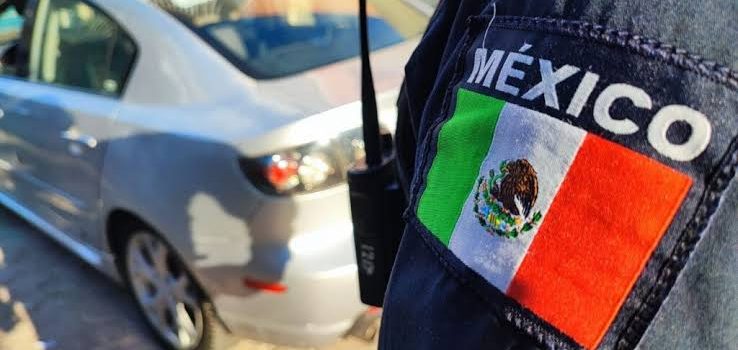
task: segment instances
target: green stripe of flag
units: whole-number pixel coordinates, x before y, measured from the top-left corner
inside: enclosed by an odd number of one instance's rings
[[[441,128],[438,139],[437,151],[426,180],[426,187],[420,199],[417,214],[421,222],[442,242],[448,246],[453,231],[464,204],[470,192],[474,187],[480,167],[486,156],[492,141],[496,125],[505,102],[488,96],[464,89],[458,89],[455,114]]]

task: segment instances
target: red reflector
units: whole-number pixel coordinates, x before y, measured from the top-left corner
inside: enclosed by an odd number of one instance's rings
[[[260,281],[248,278],[244,278],[243,281],[244,285],[249,288],[254,289],[262,290],[267,292],[278,293],[282,293],[286,291],[287,287],[284,285],[277,283],[275,283]]]
[[[293,182],[297,180],[296,177],[298,173],[299,164],[297,162],[290,160],[282,159],[278,161],[270,164],[266,167],[266,177],[269,182],[278,189],[288,188],[294,186]]]

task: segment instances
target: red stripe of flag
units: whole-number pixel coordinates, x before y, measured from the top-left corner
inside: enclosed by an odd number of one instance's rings
[[[597,346],[660,239],[665,232],[691,186],[690,178],[640,154],[594,135],[587,135],[552,204],[528,252],[506,293],[587,348],[593,348]]]

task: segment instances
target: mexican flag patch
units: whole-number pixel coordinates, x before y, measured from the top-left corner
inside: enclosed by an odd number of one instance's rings
[[[438,135],[437,152],[430,167],[417,207],[418,219],[466,265],[508,296],[585,347],[595,348],[606,332],[681,205],[693,184],[690,176],[639,153],[570,124],[542,113],[460,87],[457,91],[455,113],[442,125]]]

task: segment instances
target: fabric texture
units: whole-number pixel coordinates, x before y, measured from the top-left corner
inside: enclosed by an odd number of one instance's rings
[[[494,141],[482,166],[475,170],[475,178],[485,177],[484,182],[491,180],[489,176],[490,170],[500,174],[499,167],[502,162],[520,159],[526,159],[536,170],[537,194],[535,200],[527,215],[529,223],[536,213],[540,213],[545,220],[546,214],[571,163],[585,136],[585,132],[539,113],[513,104],[507,104],[494,131]],[[507,290],[515,275],[541,225],[540,221],[532,224],[530,230],[523,232],[517,238],[507,238],[488,231],[488,219],[482,227],[476,212],[482,211],[489,216],[477,195],[478,183],[467,189],[468,197],[454,231],[449,248],[466,264],[484,277],[503,292]],[[482,101],[492,99],[486,96],[460,89],[458,94],[472,94]],[[462,117],[456,114],[453,118]],[[556,150],[551,146],[556,144]]]
[[[598,344],[651,254],[670,223],[691,185],[690,178],[639,154],[544,114],[511,104],[499,109],[500,100],[459,88],[453,115],[440,131],[437,151],[418,209],[420,221],[463,262],[499,289],[588,348],[594,348]],[[529,176],[533,186],[513,189],[514,200],[503,199],[505,186],[521,186],[522,176]],[[530,173],[516,173],[513,165],[522,164]],[[447,231],[455,223],[449,245]],[[460,199],[453,191],[463,193],[466,198]],[[462,167],[459,161],[472,163]],[[428,215],[423,208],[433,208]],[[531,195],[528,201],[519,199]]]
[[[427,187],[420,201],[418,215],[424,222],[444,244],[448,243],[464,202],[476,180],[479,167],[487,153],[492,139],[493,132],[503,106],[505,102],[496,100],[490,103],[487,99],[478,100],[473,93],[460,93],[456,112],[458,116],[444,125],[440,132],[438,146],[444,150],[439,153],[430,170],[428,182],[434,185]]]
[[[561,24],[562,28],[572,28],[566,35],[608,41],[611,46],[628,45],[633,57],[650,53],[675,58],[671,65],[604,54],[594,61],[585,41],[570,40],[571,45],[583,45],[584,50],[543,39],[530,43],[540,56],[567,51],[567,62],[553,59],[552,72],[568,64],[600,74],[599,83],[607,85],[624,81],[609,81],[603,67],[635,81],[626,81],[649,92],[657,109],[670,103],[683,103],[713,117],[713,140],[706,156],[688,166],[664,155],[654,155],[645,133],[647,124],[641,124],[640,142],[627,135],[608,134],[593,124],[587,125],[592,102],[579,104],[580,111],[560,102],[560,111],[551,109],[551,96],[538,93],[523,94],[537,82],[528,80],[510,86],[521,90],[517,98],[495,93],[494,97],[547,113],[558,113],[557,118],[614,140],[693,179],[693,187],[676,219],[646,266],[598,348],[632,348],[643,333],[629,333],[625,339],[622,332],[648,328],[640,346],[651,349],[692,348],[730,348],[736,341],[731,321],[738,318],[733,300],[738,300],[738,283],[725,276],[735,270],[735,244],[731,247],[726,235],[734,233],[735,200],[722,199],[718,212],[712,214],[712,197],[701,198],[706,188],[722,188],[715,181],[728,182],[732,176],[720,178],[714,174],[724,170],[718,166],[735,133],[735,77],[698,56],[684,56],[670,45],[653,44],[652,39],[672,44],[735,69],[738,56],[734,43],[738,26],[734,20],[738,12],[738,4],[730,0],[713,0],[705,2],[641,1],[497,1],[497,20],[486,41],[510,53],[524,49],[511,31],[505,31],[506,16],[543,17],[590,22],[586,25]],[[399,105],[398,146],[402,183],[416,206],[408,209],[406,230],[387,294],[379,348],[396,349],[497,348],[577,348],[580,344],[536,316],[491,285],[488,279],[454,254],[456,228],[466,206],[444,220],[444,235],[438,235],[413,217],[416,210],[421,219],[439,216],[430,206],[420,215],[422,194],[432,185],[419,180],[445,148],[435,142],[445,127],[444,119],[458,102],[452,85],[467,78],[456,74],[457,57],[480,43],[464,43],[464,34],[470,27],[469,16],[493,14],[490,1],[442,1],[423,39],[406,68],[406,82]],[[687,260],[691,247],[700,237],[704,236],[663,305],[650,303],[670,288],[669,276],[675,276],[670,259]],[[642,116],[629,103],[615,103],[609,111],[613,115],[649,118],[656,110]],[[689,138],[689,129],[671,128],[664,137]],[[566,90],[566,81],[558,85],[559,99],[576,94],[574,89]],[[476,184],[465,180],[466,196],[462,203],[467,203]],[[468,56],[465,64],[470,71],[474,64],[474,54]],[[639,318],[645,309],[647,315],[657,315],[654,321]],[[461,190],[455,191],[453,206],[458,206]],[[690,236],[679,235],[689,222]],[[684,66],[700,67],[686,75]],[[506,68],[509,72],[524,65],[516,63]],[[722,190],[709,191],[719,201]],[[705,219],[710,220],[707,232],[701,228]],[[682,319],[688,331],[677,331]],[[492,145],[498,137],[487,130]],[[443,186],[436,190],[439,198],[443,198]],[[701,72],[717,72],[707,79]],[[576,264],[576,260],[563,260],[562,264]],[[545,276],[536,276],[531,279],[543,282]],[[608,249],[589,249],[601,254]],[[655,74],[653,69],[672,70]],[[588,91],[596,97],[602,90]],[[473,240],[464,248],[473,250]],[[437,171],[439,179],[448,171]],[[581,71],[575,77],[585,80]],[[570,111],[578,117],[564,115]],[[531,21],[533,27],[542,25]]]
[[[668,297],[637,347],[639,349],[734,349],[738,343],[738,279],[738,226],[735,219],[738,214],[738,183],[733,181],[726,193],[716,215]]]
[[[691,182],[689,178],[622,147],[594,136],[589,136],[584,141],[552,205],[545,216],[540,230],[507,293],[586,347],[593,348],[599,343],[682,202]]]
[[[735,20],[738,9],[738,2],[730,0],[689,1],[667,0],[556,0],[551,14],[557,17],[586,21],[609,27],[636,32],[642,35],[662,41],[701,55],[717,62],[720,62],[738,71],[738,52],[735,48],[735,40],[738,36],[738,27]]]
[[[405,234],[400,247],[404,254],[402,258],[397,260],[393,271],[434,271],[439,273],[407,273],[395,274],[396,279],[389,285],[388,295],[393,296],[385,299],[379,348],[396,350],[419,349],[497,349],[501,350],[526,349],[542,349],[535,340],[518,331],[502,316],[502,295],[488,294],[489,302],[481,305],[479,297],[469,291],[463,277],[445,273],[447,262],[439,257],[441,246],[434,237],[435,242],[421,238],[421,234]],[[434,243],[438,245],[435,250],[431,247]]]

